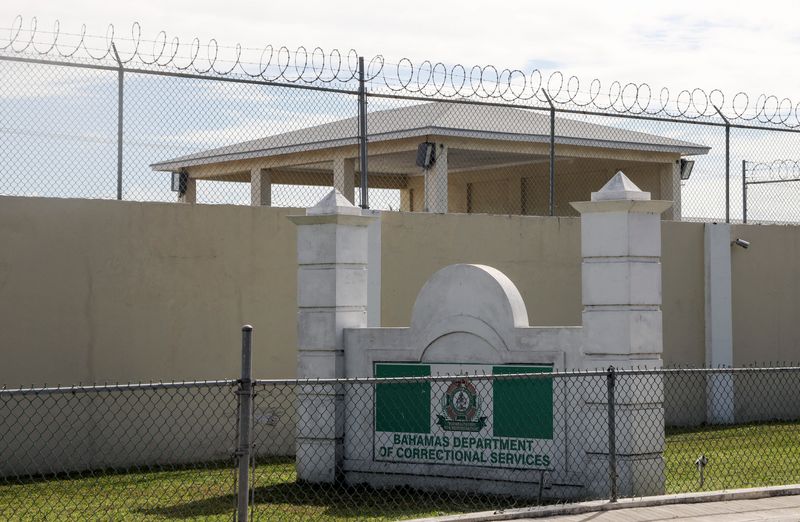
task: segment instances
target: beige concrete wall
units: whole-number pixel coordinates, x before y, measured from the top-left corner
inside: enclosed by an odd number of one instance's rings
[[[705,364],[705,293],[704,270],[704,223],[662,221],[662,310],[664,353],[664,363],[669,366],[678,365],[701,367]]]
[[[578,219],[512,216],[391,214],[384,216],[382,312],[385,326],[406,326],[416,294],[433,271],[455,262],[472,262],[493,265],[507,274],[517,285],[527,305],[531,323],[545,325],[580,324],[580,225]],[[800,227],[740,225],[733,227],[733,237],[741,237],[751,242],[750,249],[732,248],[734,366],[800,362],[800,321],[796,320],[800,304]],[[668,366],[705,367],[704,224],[666,221],[662,223],[662,265],[664,364]],[[736,377],[736,417],[739,421],[796,418],[800,386],[785,374]],[[671,425],[693,425],[706,421],[706,378],[697,374],[682,374],[665,379],[667,401],[665,415]]]
[[[247,322],[255,325],[254,372],[258,378],[294,377],[296,365],[296,230],[285,216],[301,212],[293,209],[0,197],[0,383],[8,386],[122,381],[236,378],[239,370],[240,325]],[[382,229],[382,318],[384,326],[408,326],[412,304],[425,281],[439,268],[457,262],[484,263],[502,270],[516,283],[527,305],[532,325],[580,325],[580,221],[576,218],[450,214],[384,213]],[[751,241],[750,250],[733,250],[734,363],[740,365],[759,361],[798,360],[800,292],[800,227],[734,226],[734,235]],[[177,408],[182,412],[174,435],[156,440],[136,431],[125,408],[108,413],[95,400],[89,408],[65,405],[55,412],[40,411],[44,423],[73,424],[70,444],[36,443],[39,435],[9,417],[6,431],[15,430],[47,464],[66,458],[77,466],[103,466],[113,453],[97,450],[120,439],[114,428],[139,437],[141,462],[161,461],[173,453],[176,461],[224,458],[231,446],[225,427],[200,440],[187,424],[199,425],[211,403],[219,401],[214,421],[228,427],[233,420],[232,395],[226,391],[176,407],[175,398],[160,397],[161,410],[150,413],[153,420]],[[663,222],[662,229],[664,363],[702,366],[705,362],[703,224]],[[256,427],[262,451],[292,452],[293,395],[290,389],[261,391],[256,407],[259,418],[278,419],[278,427]],[[697,378],[691,386],[684,381],[667,382],[667,419],[681,425],[705,420],[705,383]],[[752,401],[737,400],[737,415],[750,419],[775,397],[775,389],[739,380],[737,386],[738,397],[762,397]],[[186,439],[198,451],[184,455],[174,454]],[[25,470],[27,463],[5,463]],[[265,400],[271,393],[280,395],[279,400]],[[128,454],[113,462],[131,462]],[[105,432],[109,438],[90,436]]]
[[[294,376],[295,372],[296,259],[294,226],[284,216],[299,212],[289,209],[2,197],[0,201],[0,321],[3,362],[0,366],[0,382],[9,386],[108,381],[236,378],[239,374],[240,324],[254,324],[254,375],[263,378]]]
[[[286,216],[300,211],[291,209],[22,198],[1,198],[0,211],[0,329],[3,333],[3,363],[0,367],[0,381],[9,386],[107,381],[231,378],[238,376],[239,325],[249,321],[255,326],[255,374],[261,378],[295,376],[296,302],[295,229]],[[580,324],[580,224],[578,219],[454,214],[387,213],[383,214],[382,315],[384,326],[407,326],[416,293],[435,270],[455,262],[491,264],[506,273],[518,285],[527,304],[532,325]],[[665,363],[704,364],[703,297],[703,225],[667,222],[663,223]],[[744,315],[751,325],[743,329],[737,312],[737,338],[749,343],[756,325],[771,321],[763,303]],[[784,348],[791,323],[787,314],[775,336]],[[736,255],[737,279],[747,279],[749,270]],[[755,247],[746,253],[752,259],[765,255]],[[768,249],[781,247],[782,239]]]
[[[579,218],[548,218],[528,216],[497,216],[456,214],[436,215],[409,213],[392,213],[383,215],[382,260],[382,320],[384,326],[407,326],[416,294],[433,272],[449,264],[462,262],[486,264],[502,270],[518,287],[526,303],[531,325],[579,325],[581,321],[580,222]],[[662,226],[664,357],[665,364],[704,364],[704,304],[703,225],[695,223],[664,222]]]
[[[286,216],[300,211],[291,209],[22,198],[0,197],[0,328],[4,363],[0,367],[0,380],[8,386],[82,382],[237,377],[240,323],[251,322],[256,328],[255,372],[260,378],[291,377],[295,372],[295,229]],[[386,213],[383,219],[382,313],[384,326],[406,326],[417,291],[435,270],[453,262],[472,262],[492,265],[507,273],[519,287],[528,306],[531,323],[545,325],[580,324],[580,278],[579,223],[578,219],[454,214],[441,216],[412,213]],[[733,249],[734,362],[738,365],[764,361],[798,361],[800,329],[795,313],[800,307],[800,276],[795,261],[800,258],[800,227],[736,225],[733,233],[752,242],[750,250]],[[703,224],[663,222],[664,359],[666,364],[704,365]]]
[[[384,213],[382,229],[382,321],[384,326],[408,326],[413,303],[424,282],[438,269],[453,263],[465,262],[491,265],[507,274],[519,287],[526,302],[531,320],[540,325],[578,325],[581,319],[580,280],[580,224],[578,219],[454,214],[438,215],[419,213]]]
[[[771,225],[733,225],[732,238],[742,238],[751,242],[750,249],[732,248],[732,278],[734,365],[748,365],[756,363],[785,362],[800,363],[800,286],[800,227]]]

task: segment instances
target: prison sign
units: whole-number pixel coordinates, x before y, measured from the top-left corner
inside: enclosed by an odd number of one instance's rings
[[[553,382],[549,377],[494,379],[485,377],[493,375],[551,373],[552,365],[515,365],[374,363],[375,377],[412,377],[452,375],[450,379],[433,381],[380,383],[376,385],[374,402],[374,461],[399,462],[523,469],[551,469],[553,462]]]

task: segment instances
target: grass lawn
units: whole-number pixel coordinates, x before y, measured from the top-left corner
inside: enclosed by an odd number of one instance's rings
[[[687,429],[668,429],[666,450],[664,454],[666,466],[667,493],[716,490],[800,483],[800,423],[795,422],[749,424],[729,427],[703,427]],[[699,488],[699,473],[693,462],[703,453],[708,460],[705,470],[705,482],[703,488]]]
[[[200,518],[207,520],[231,520],[235,505],[233,493],[234,471],[230,464],[170,471],[117,474],[91,474],[17,484],[0,483],[0,520],[174,520]],[[709,458],[704,490],[796,483],[800,482],[800,423],[771,423],[722,428],[696,428],[689,430],[668,430],[665,456],[668,493],[700,490],[694,461],[702,452]],[[255,477],[255,520],[390,520],[462,512],[514,507],[513,499],[470,495],[437,495],[405,489],[375,492],[366,488],[348,488],[337,486],[301,486],[296,484],[293,460],[284,460],[259,464]]]
[[[0,484],[0,520],[25,520],[50,521],[73,520],[129,520],[142,521],[194,519],[231,521],[237,500],[233,493],[234,467],[222,465],[197,469],[138,473],[108,474],[34,481],[22,484]],[[255,474],[255,503],[254,520],[302,521],[320,519],[341,521],[358,520],[393,520],[525,505],[525,502],[512,499],[473,495],[438,495],[402,488],[379,492],[363,487],[297,485],[293,458],[258,465]]]

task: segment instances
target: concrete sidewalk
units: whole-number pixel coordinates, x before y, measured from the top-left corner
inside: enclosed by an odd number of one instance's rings
[[[673,520],[683,521],[708,522],[783,521],[800,522],[800,484],[689,493],[633,498],[625,498],[613,503],[604,500],[539,506],[517,509],[480,512],[421,519],[415,522],[488,522],[513,520],[533,522],[545,520],[557,522],[651,522]]]
[[[758,499],[721,501],[713,502],[642,507],[634,507],[617,510],[533,519],[522,519],[530,522],[546,520],[553,522],[655,522],[659,521],[712,522],[789,521],[793,522],[800,521],[800,495],[793,495]]]

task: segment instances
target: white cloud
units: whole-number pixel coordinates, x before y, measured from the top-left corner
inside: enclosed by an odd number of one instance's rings
[[[73,99],[83,99],[99,95],[116,95],[116,75],[111,76],[106,72],[88,69],[63,68],[22,64],[10,62],[0,62],[0,75],[4,79],[0,88],[0,99],[24,99],[64,97],[68,96]]]
[[[16,14],[40,17],[40,27],[49,28],[54,18],[62,19],[62,30],[77,32],[82,22],[87,24],[89,33],[104,35],[107,23],[116,22],[118,35],[125,34],[134,19],[142,23],[144,37],[153,38],[160,29],[187,42],[197,35],[203,42],[213,37],[225,46],[238,42],[258,49],[265,44],[348,49],[355,48],[365,55],[380,53],[395,63],[405,56],[417,63],[425,59],[449,63],[494,64],[500,67],[520,68],[530,63],[555,64],[589,82],[593,78],[649,83],[674,89],[721,88],[731,96],[740,90],[792,96],[800,82],[800,73],[789,62],[800,50],[793,13],[796,8],[791,1],[761,2],[759,9],[732,2],[701,2],[682,0],[656,4],[637,1],[564,3],[517,1],[499,4],[452,2],[430,3],[419,9],[407,4],[310,0],[302,3],[231,0],[224,5],[208,0],[179,0],[167,3],[148,0],[132,3],[112,3],[96,0],[63,3],[55,0],[8,0],[0,5],[0,24],[8,26]]]

